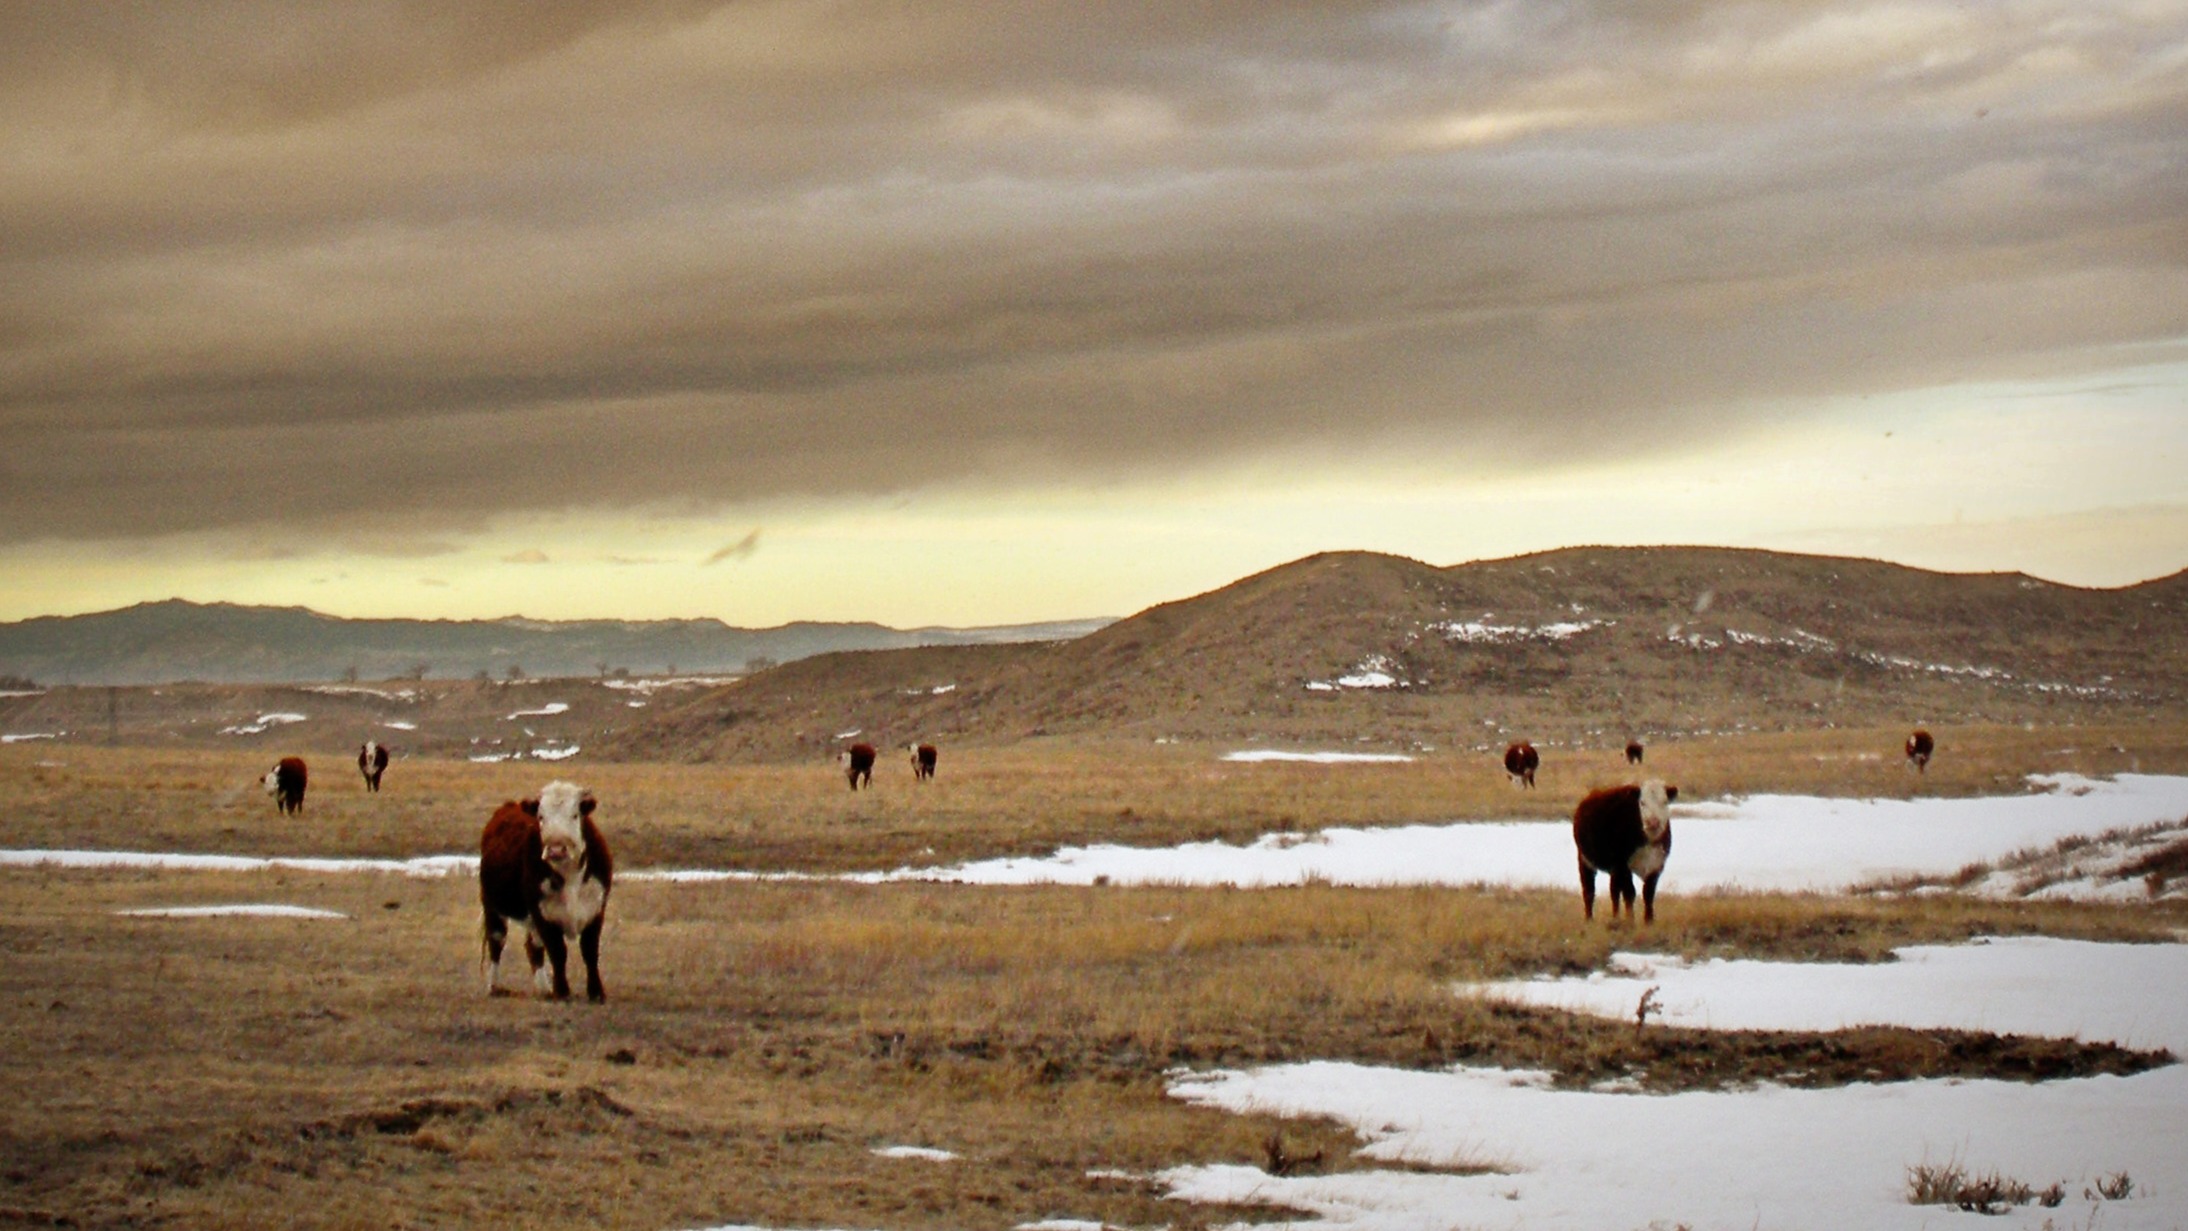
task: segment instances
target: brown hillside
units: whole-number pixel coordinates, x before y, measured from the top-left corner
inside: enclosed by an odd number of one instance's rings
[[[1156,607],[1070,643],[831,654],[791,664],[657,710],[597,747],[611,756],[765,760],[824,756],[854,737],[893,747],[918,739],[1003,742],[1050,734],[1329,745],[1487,747],[1519,734],[1542,742],[1604,744],[1704,732],[1908,723],[2128,721],[2181,715],[2188,677],[2188,573],[2120,590],[2082,590],[2013,574],[1947,575],[1872,561],[1708,548],[1578,548],[1440,569],[1396,556],[1324,553],[1247,578],[1214,592]]]

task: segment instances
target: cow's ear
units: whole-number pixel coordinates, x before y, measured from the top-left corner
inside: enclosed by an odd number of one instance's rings
[[[535,818],[539,815],[539,800],[535,798],[529,798],[522,801],[520,806],[525,813]]]
[[[594,811],[597,805],[597,799],[588,791],[581,796],[579,806],[580,817],[589,817]]]
[[[1678,787],[1675,785],[1667,785],[1666,790],[1666,798],[1667,802],[1676,800],[1678,793]]]

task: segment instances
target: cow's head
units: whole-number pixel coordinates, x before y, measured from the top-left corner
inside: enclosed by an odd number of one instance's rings
[[[597,800],[589,793],[573,783],[558,781],[544,786],[538,798],[525,800],[522,807],[540,820],[542,858],[558,873],[568,876],[583,866],[585,848],[582,821],[594,811]]]
[[[1645,837],[1652,844],[1662,841],[1669,829],[1669,804],[1676,799],[1678,787],[1668,786],[1660,780],[1651,779],[1641,784],[1638,804]]]
[[[278,765],[266,773],[262,779],[262,786],[269,795],[278,795],[280,788],[280,770]]]

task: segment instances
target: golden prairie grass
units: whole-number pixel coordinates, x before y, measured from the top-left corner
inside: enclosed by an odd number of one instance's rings
[[[602,821],[626,866],[681,866],[830,872],[1046,853],[1066,845],[1106,842],[1153,846],[1198,840],[1249,841],[1267,832],[1476,819],[1561,818],[1587,789],[1649,773],[1680,785],[1684,801],[1768,791],[1893,797],[2017,792],[2028,772],[2188,772],[2188,724],[2126,727],[1944,729],[1929,773],[1917,776],[1902,762],[1899,730],[1835,730],[1689,740],[1652,747],[1641,770],[1627,767],[1619,748],[1546,748],[1536,790],[1514,789],[1493,757],[1434,752],[1408,764],[1231,763],[1218,759],[1226,747],[1041,741],[1003,747],[947,747],[938,779],[917,784],[901,757],[878,766],[874,790],[852,793],[833,764],[488,763],[407,758],[390,767],[383,792],[367,795],[347,759],[316,757],[303,816],[281,819],[255,782],[270,761],[264,754],[52,745],[0,748],[0,783],[11,802],[5,845],[393,857],[472,850],[485,818],[501,800],[526,796],[554,777],[577,779],[600,794]]]
[[[1788,896],[1668,897],[1653,929],[1582,923],[1574,893],[1422,889],[983,888],[926,884],[626,882],[614,892],[605,945],[606,1007],[482,995],[475,881],[302,873],[65,872],[30,867],[0,879],[0,1081],[0,1210],[99,1225],[383,1227],[388,1225],[1002,1227],[1049,1216],[1192,1226],[1247,1216],[1165,1202],[1132,1176],[1187,1162],[1352,1161],[1345,1131],[1180,1106],[1163,1093],[1170,1068],[1332,1058],[1417,1066],[1470,1062],[1548,1069],[1570,1084],[1625,1079],[1655,1088],[1983,1074],[2029,1078],[2136,1070],[2155,1058],[2100,1046],[1933,1031],[1714,1034],[1586,1019],[1453,996],[1453,982],[1599,969],[1614,949],[1640,947],[1689,955],[1877,961],[1896,945],[2025,932],[2141,941],[2172,936],[2184,909]],[[1494,767],[1456,759],[1396,767],[1224,765],[1207,749],[1068,746],[957,750],[937,783],[889,782],[853,797],[830,766],[487,765],[403,760],[371,797],[342,763],[322,768],[302,819],[279,819],[253,783],[259,757],[77,748],[0,749],[7,845],[397,855],[469,850],[491,805],[561,775],[593,785],[624,863],[841,869],[1044,849],[1064,840],[1159,841],[1466,815],[1555,815],[1604,765],[1552,753],[1539,791],[1516,793]],[[1653,749],[1650,765],[1759,789],[1871,789],[1899,769],[1859,760],[1880,734]],[[2112,732],[2129,749],[2054,766],[2046,750],[2100,741],[2008,730],[1946,742],[1959,756],[1903,790],[1979,791],[1994,773],[2105,768],[2104,755],[2168,766],[2174,734]],[[119,909],[271,900],[343,911],[348,920],[130,918]],[[878,1157],[889,1144],[947,1148],[954,1163]]]

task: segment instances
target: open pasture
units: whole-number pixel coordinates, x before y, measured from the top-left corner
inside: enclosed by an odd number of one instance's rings
[[[1182,1164],[1245,1164],[1298,1174],[1353,1169],[1358,1138],[1337,1122],[1229,1114],[1167,1096],[1171,1069],[1330,1059],[1425,1070],[1459,1062],[1545,1069],[1573,1087],[1618,1079],[1656,1090],[1725,1089],[1764,1079],[1818,1087],[1921,1076],[2041,1078],[2142,1071],[2159,1057],[2099,1044],[1926,1029],[1706,1032],[1455,998],[1452,983],[1601,969],[1637,930],[1581,924],[1575,893],[1302,887],[1267,891],[805,883],[619,883],[608,913],[605,1007],[483,996],[474,881],[370,874],[21,870],[0,879],[0,1023],[11,1042],[0,1065],[14,1096],[0,1113],[0,1210],[17,1222],[87,1225],[388,1227],[486,1223],[679,1229],[730,1222],[790,1227],[1007,1227],[1049,1217],[1180,1227],[1273,1217],[1270,1210],[1167,1202],[1147,1174]],[[854,797],[832,767],[396,763],[380,796],[367,796],[349,763],[323,755],[302,819],[281,818],[251,780],[257,760],[67,746],[0,750],[11,809],[4,846],[403,856],[470,850],[491,804],[567,776],[595,788],[620,867],[721,866],[822,871],[1041,851],[1066,841],[1162,842],[1371,821],[1558,815],[1598,768],[1548,749],[1539,790],[1516,793],[1494,764],[1428,758],[1409,765],[1229,765],[1210,749],[1033,746],[946,751],[940,779],[918,787],[905,765]],[[1645,943],[1672,954],[1872,961],[1899,945],[1999,934],[2167,940],[2188,920],[2178,903],[2134,907],[1767,895],[1685,897],[1671,891]],[[1893,759],[1891,732],[1652,747],[1649,771],[1724,789],[1979,793],[2028,771],[2178,768],[2179,732],[1955,732],[1920,782]],[[141,917],[120,910],[269,902],[338,912],[347,918]],[[897,1145],[948,1150],[951,1161],[876,1153]],[[1624,772],[1605,748],[1600,777]]]

